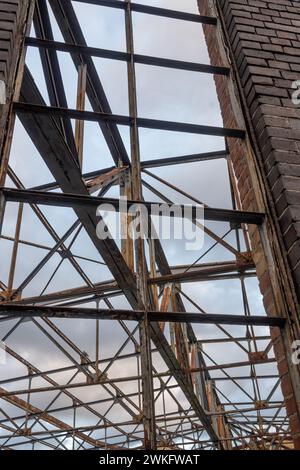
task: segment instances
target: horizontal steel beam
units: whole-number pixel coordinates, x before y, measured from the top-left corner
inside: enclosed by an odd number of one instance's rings
[[[57,292],[53,292],[39,296],[25,297],[19,300],[14,301],[19,304],[30,304],[53,303],[60,302],[72,299],[77,299],[78,302],[85,298],[87,296],[94,294],[100,297],[109,297],[115,294],[121,295],[123,293],[118,286],[116,282],[112,281],[107,282],[97,283],[92,286],[75,287],[75,288],[64,290]]]
[[[204,267],[199,269],[193,269],[182,272],[175,272],[171,274],[167,275],[163,275],[155,277],[149,278],[149,284],[158,285],[173,283],[184,283],[197,282],[201,280],[208,281],[211,276],[215,277],[230,273],[237,273],[241,274],[248,270],[252,270],[256,268],[253,262],[245,263],[240,265],[235,262],[228,264]]]
[[[182,156],[162,158],[152,159],[141,162],[141,167],[142,169],[162,167],[182,164],[199,162],[203,161],[207,161],[227,158],[229,155],[227,151],[221,151],[211,152],[196,154]]]
[[[173,10],[145,5],[141,4],[131,3],[130,6],[132,11],[158,16],[188,21],[205,24],[213,25],[217,25],[217,19],[214,17],[204,16]],[[108,7],[125,10],[127,7],[127,2],[119,0],[77,0],[78,2],[88,4]]]
[[[101,112],[85,111],[81,111],[74,109],[54,107],[21,102],[14,102],[14,110],[18,113],[40,114],[53,116],[66,117],[72,119],[93,122],[103,122],[114,123],[118,125],[131,126],[136,122],[132,117],[105,113]],[[138,117],[136,120],[137,127],[142,128],[195,134],[200,135],[206,135],[223,137],[245,139],[245,131],[240,129],[234,129],[219,127],[185,123],[158,120]]]
[[[46,205],[61,207],[80,208],[96,208],[103,204],[107,205],[107,211],[110,205],[115,211],[120,211],[120,200],[113,198],[104,198],[81,195],[54,193],[26,190],[22,190],[10,188],[1,188],[1,193],[7,201]],[[215,221],[261,225],[264,220],[264,214],[252,212],[246,212],[215,208],[203,207],[204,219]],[[177,217],[177,211],[181,213],[181,217],[188,213],[193,218],[199,217],[198,212],[199,206],[174,205],[165,203],[160,204],[156,202],[142,202],[129,200],[127,203],[127,209],[134,205],[142,204],[151,214],[151,210],[155,208],[159,208],[158,214],[161,216],[164,209],[170,209],[170,217]]]
[[[143,319],[145,312],[141,310],[100,309],[86,308],[45,307],[7,304],[5,305],[0,305],[0,316],[37,317],[62,318],[69,319],[91,319],[114,320],[141,321]],[[209,314],[181,312],[169,312],[151,311],[146,313],[150,322],[157,322],[162,321],[178,323],[220,324],[227,325],[245,325],[278,327],[283,328],[285,324],[285,319],[280,317],[254,316],[235,315],[225,314]]]
[[[115,167],[117,166],[113,166],[111,167],[110,167],[91,172],[86,173],[81,176],[85,180],[103,175],[117,168]],[[29,189],[34,190],[43,191],[47,191],[57,189],[61,188],[60,187],[58,182],[53,181],[45,184],[29,188]]]
[[[141,162],[141,166],[142,170],[145,169],[162,167],[171,166],[189,163],[195,163],[197,162],[214,160],[225,159],[229,156],[228,151],[223,151],[210,152],[195,154],[188,155],[154,159],[146,160]],[[117,167],[115,166],[110,167],[83,174],[83,179],[93,178],[104,174],[113,170]],[[30,188],[31,190],[47,191],[60,188],[58,182],[50,182],[45,184]]]
[[[58,51],[85,56],[95,57],[121,61],[125,62],[129,62],[133,59],[136,64],[140,64],[180,70],[228,76],[230,73],[230,68],[226,67],[215,66],[208,64],[202,64],[191,62],[136,54],[131,55],[125,52],[116,51],[82,45],[67,43],[30,37],[26,37],[26,45],[39,48]]]
[[[277,362],[276,358],[274,357],[275,358],[270,358],[260,359],[254,362],[252,361],[244,361],[231,363],[227,363],[212,365],[207,366],[198,368],[194,368],[190,369],[190,373],[194,373],[202,371],[216,371],[226,369],[245,367],[256,365],[275,363]],[[250,375],[248,379],[251,379]]]

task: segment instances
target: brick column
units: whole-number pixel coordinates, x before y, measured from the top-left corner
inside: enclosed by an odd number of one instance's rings
[[[231,138],[228,142],[232,165],[237,180],[242,210],[266,212],[267,221],[263,237],[255,227],[250,233],[253,256],[267,314],[271,316],[282,315],[287,316],[287,327],[282,334],[277,330],[271,331],[285,401],[295,448],[300,449],[300,379],[299,368],[291,362],[291,343],[296,339],[300,339],[299,316],[300,281],[300,107],[292,104],[293,81],[300,80],[300,2],[287,0],[198,0],[200,14],[219,16],[219,28],[205,26],[204,30],[212,65],[231,65],[232,70],[231,79],[218,76],[215,80],[225,127],[243,127],[249,132],[245,143]]]
[[[20,0],[15,0],[13,1],[0,1],[0,68],[0,79],[6,83],[9,75],[9,71],[11,63],[13,52],[13,44],[14,38],[16,34],[17,24],[19,14]]]
[[[17,74],[22,56],[22,47],[25,36],[26,30],[30,21],[34,0],[0,0],[0,154],[1,158],[0,163],[0,181],[6,165],[5,160],[5,155],[7,152],[5,148],[5,138],[8,132],[9,126],[9,118],[11,114],[11,107],[13,96],[17,87]]]

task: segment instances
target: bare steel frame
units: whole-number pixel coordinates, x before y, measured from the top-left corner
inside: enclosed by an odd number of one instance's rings
[[[40,448],[67,449],[71,440],[73,449],[105,449],[144,448],[181,449],[286,448],[291,445],[290,431],[282,399],[273,399],[279,385],[270,335],[257,332],[260,326],[282,329],[286,326],[284,317],[256,316],[251,310],[247,294],[246,279],[256,276],[248,233],[248,225],[263,226],[265,215],[237,210],[237,193],[228,150],[142,161],[139,142],[139,129],[143,128],[245,139],[245,129],[231,129],[141,118],[138,114],[135,63],[230,77],[230,68],[139,55],[135,53],[132,15],[137,12],[217,27],[218,19],[132,3],[128,0],[85,0],[80,2],[123,10],[126,30],[126,53],[88,47],[70,0],[48,0],[65,42],[54,41],[47,1],[36,0],[33,20],[36,37],[25,37],[24,48],[38,47],[51,106],[46,106],[26,64],[19,71],[20,95],[11,108],[9,141],[13,138],[14,116],[18,117],[53,176],[53,182],[34,188],[26,188],[8,162],[9,144],[5,148],[1,196],[1,239],[13,244],[8,280],[1,281],[0,326],[11,325],[1,339],[5,341],[7,354],[28,369],[28,374],[17,377],[1,377],[0,399],[10,406],[9,413],[0,407],[0,448]],[[112,185],[120,185],[120,196],[126,195],[132,203],[144,202],[143,189],[149,190],[164,203],[172,203],[163,192],[164,187],[170,187],[197,205],[200,201],[148,170],[152,169],[224,158],[228,163],[232,210],[217,209],[205,206],[205,219],[224,223],[228,230],[222,238],[209,228],[198,225],[214,242],[210,249],[221,248],[232,260],[201,263],[203,256],[188,266],[169,266],[160,240],[124,240],[120,251],[115,240],[99,240],[96,235],[96,208],[102,201],[118,206],[118,200],[105,197]],[[42,371],[10,347],[9,339],[16,330],[22,328],[27,319],[66,356],[70,364]],[[244,311],[239,315],[208,313],[184,291],[184,283],[219,282],[239,282]],[[93,56],[127,63],[128,79],[129,116],[113,115],[93,61]],[[75,269],[83,283],[80,287],[28,297],[22,295],[31,281],[38,283],[39,273],[57,252]],[[112,156],[114,165],[89,174],[82,174],[82,150],[84,135],[84,120],[98,123]],[[80,319],[96,323],[95,358],[90,357],[60,329],[55,319],[71,322]],[[57,51],[69,53],[79,74],[77,109],[68,108]],[[24,205],[29,205],[54,241],[53,247],[20,238]],[[112,357],[100,357],[98,348],[100,323],[105,329],[106,321],[118,322],[126,337]],[[63,236],[59,235],[43,213],[44,205],[73,208],[77,220]],[[15,282],[16,263],[23,263],[18,253],[19,246],[30,246],[46,254],[19,286]],[[82,229],[87,233],[103,261],[90,260],[72,252],[72,245]],[[218,363],[208,352],[208,345],[235,345],[241,354],[234,363]],[[93,284],[80,264],[81,259],[107,266],[112,277]],[[5,207],[7,203],[19,204],[14,238],[5,234]],[[136,360],[135,375],[110,376],[111,365]],[[215,337],[205,338],[194,331],[193,324],[215,324]],[[78,390],[105,390],[106,397],[93,400],[78,398]],[[129,126],[131,151],[128,156],[117,125]],[[241,401],[231,400],[224,392],[222,385],[229,382],[240,391]],[[128,419],[111,421],[108,414],[116,405],[126,413]],[[113,299],[125,298],[130,307],[123,309],[113,308]],[[76,414],[83,409],[94,418],[83,425]],[[49,397],[43,408],[33,404],[36,396]],[[158,371],[153,360],[158,354],[166,369]],[[229,325],[241,325],[245,333],[232,334]],[[276,382],[267,396],[264,385],[268,379]],[[72,403],[64,406],[55,404],[63,395]],[[85,111],[85,95],[89,98],[93,111]],[[70,411],[73,417],[72,423],[64,421],[63,415]],[[229,233],[235,233],[235,245],[227,241]],[[129,343],[134,352],[123,352]],[[75,133],[70,119],[77,121]],[[81,307],[94,302],[95,308]],[[159,184],[159,191],[148,179]],[[42,387],[34,384],[43,378]],[[6,187],[9,180],[14,187]],[[28,386],[18,388],[25,381]],[[106,308],[98,307],[102,301]]]

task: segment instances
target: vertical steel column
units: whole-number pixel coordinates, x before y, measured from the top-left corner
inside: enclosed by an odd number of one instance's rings
[[[83,111],[85,110],[86,93],[87,77],[87,64],[81,64],[78,68],[78,79],[77,98],[77,102],[76,109]],[[84,128],[85,124],[83,120],[76,120],[75,129],[75,143],[78,155],[79,164],[82,172],[83,166],[83,162],[84,140]]]
[[[149,296],[147,282],[147,272],[148,272],[145,255],[145,248],[143,239],[139,236],[135,241],[136,261],[137,283],[140,294],[140,299],[141,307],[145,309],[145,314],[143,319],[140,324],[141,361],[142,379],[143,403],[144,443],[145,449],[156,449],[155,410],[152,374],[152,367],[151,348],[147,310],[149,307]],[[125,15],[126,39],[127,53],[131,55],[127,66],[128,74],[129,112],[132,119],[132,124],[130,130],[131,152],[131,170],[132,192],[134,200],[142,201],[141,165],[140,160],[139,133],[137,123],[137,106],[136,79],[134,59],[134,41],[131,2],[127,0]]]
[[[126,213],[125,214],[121,213],[120,215],[121,223],[122,237],[121,244],[121,248],[122,254],[128,266],[133,273],[134,270],[134,249],[131,225],[132,221],[132,217]],[[120,175],[120,196],[125,199],[129,200],[133,199],[132,195],[131,172],[127,171]],[[122,167],[122,163],[120,160],[119,165],[120,170]]]
[[[5,210],[6,203],[5,198],[3,193],[0,188],[0,237],[2,234],[2,229],[4,220]]]
[[[7,291],[8,297],[9,298],[12,296],[14,280],[17,260],[17,256],[18,252],[20,236],[22,220],[24,204],[23,206],[22,202],[19,206],[17,217],[15,232],[14,241],[11,260],[8,283]]]

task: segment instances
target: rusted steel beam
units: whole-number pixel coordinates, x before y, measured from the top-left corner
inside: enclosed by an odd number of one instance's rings
[[[194,282],[203,279],[207,280],[210,276],[214,276],[237,272],[241,273],[255,268],[253,262],[246,262],[242,264],[242,265],[236,262],[229,262],[229,263],[210,265],[196,268],[189,271],[175,272],[171,274],[163,276],[159,276],[149,279],[149,284],[166,284],[172,282]]]
[[[84,406],[90,406],[102,404],[107,403],[114,401],[114,397],[105,398],[91,401],[85,401],[83,405],[79,401],[71,405],[54,408],[51,409],[51,413],[55,413],[62,412],[83,407]],[[136,392],[126,393],[126,397],[133,398],[139,394]],[[41,416],[43,413],[42,411],[34,413],[31,413],[31,417],[33,418]],[[25,416],[16,416],[11,419],[15,420],[20,420],[25,418]],[[167,388],[170,389],[178,388],[177,384],[173,385],[168,385]],[[0,419],[0,425],[10,420],[7,419]],[[161,390],[157,387],[154,392],[158,392]],[[24,378],[28,380],[28,375]],[[70,368],[66,368],[66,370],[71,370]],[[94,366],[94,363],[89,364]],[[187,413],[191,410],[187,410],[186,413]],[[197,418],[196,414],[194,417]],[[38,374],[35,375],[39,376]],[[108,422],[107,425],[108,427]]]
[[[252,340],[253,342],[253,337],[248,338],[245,336],[240,336],[242,337],[226,338],[219,338],[203,339],[201,340],[201,344],[224,343],[237,342],[247,342]],[[259,336],[255,336],[255,340],[258,341],[269,341],[271,340],[271,336],[263,336],[257,335]]]
[[[194,280],[201,281],[218,280],[226,278],[226,273],[235,272],[238,274],[232,274],[233,278],[238,278],[240,275],[247,276],[253,275],[248,270],[254,268],[251,265],[243,266],[246,271],[238,272],[240,266],[234,262],[229,262],[225,263],[213,263],[200,265],[196,265],[187,272],[186,270],[188,266],[174,266],[169,269],[171,274],[164,276],[157,276],[149,279],[149,283],[154,284],[164,284],[175,275],[174,281],[179,275],[182,283],[186,277],[189,283]],[[114,294],[120,294],[120,289],[115,281],[111,280],[108,280],[103,282],[94,284],[93,286],[83,286],[42,295],[42,296],[27,297],[14,300],[14,304],[18,303],[19,304],[39,304],[53,302],[57,302],[69,299],[79,299],[88,295],[97,294],[104,296]]]
[[[9,304],[0,305],[0,316],[42,317],[53,318],[77,318],[92,319],[115,320],[123,320],[142,321],[145,315],[145,311],[141,310],[100,309],[84,308],[45,307],[37,306],[29,306]],[[211,314],[207,313],[203,314],[185,312],[155,311],[146,312],[150,322],[156,322],[196,323],[205,324],[251,325],[256,326],[270,326],[283,328],[285,324],[285,319],[280,317],[254,316],[235,315],[225,314]]]
[[[65,431],[69,432],[73,434],[73,428],[69,425],[45,412],[38,408],[30,404],[16,396],[10,395],[5,397],[6,390],[0,387],[0,395],[2,399],[15,406],[31,413],[36,413],[40,414],[40,418],[51,425]],[[106,444],[106,443],[99,440],[96,440],[87,435],[82,432],[76,431],[74,433],[76,437],[85,442],[97,448],[101,448],[105,449],[107,446],[111,449],[118,450],[124,450],[124,448],[119,446]]]
[[[77,44],[71,44],[28,37],[26,40],[26,45],[33,47],[50,50],[60,51],[75,54],[80,54],[84,56],[97,57],[127,62],[131,60],[129,53],[85,46]],[[134,63],[146,65],[162,67],[188,71],[219,75],[229,75],[230,71],[229,68],[197,63],[175,60],[149,56],[136,54],[133,54],[133,59]]]
[[[205,24],[212,25],[217,25],[217,18],[213,17],[202,15],[188,13],[174,10],[156,7],[141,4],[133,3],[131,5],[132,11],[142,13],[158,16],[188,21]],[[126,2],[118,0],[77,0],[83,3],[96,5],[126,10]]]
[[[8,299],[12,293],[14,281],[16,267],[18,251],[20,238],[20,234],[23,214],[23,208],[24,208],[23,204],[20,204],[19,206],[16,224],[12,254],[11,261],[7,290],[8,295]]]
[[[28,369],[30,372],[27,377],[28,380],[32,380],[34,376],[39,376],[49,383],[54,387],[60,386],[57,382],[48,376],[46,372],[42,372],[24,358],[18,354],[13,350],[6,345],[6,350],[11,356],[22,364],[28,367]],[[67,390],[68,386],[60,391],[67,396],[75,403],[95,415],[98,419],[102,419],[103,417],[98,411],[93,409],[90,405],[86,403],[82,400],[74,396],[71,392]],[[84,364],[75,364],[73,368],[80,370],[88,376],[88,367]],[[37,417],[37,421],[39,420],[39,416],[36,412],[33,417]],[[92,363],[91,366],[95,368],[95,363]],[[50,413],[53,413],[52,409]],[[32,419],[32,414],[30,414]]]
[[[214,371],[218,370],[236,368],[249,366],[250,367],[253,363],[249,361],[240,361],[242,362],[230,363],[220,364],[202,367],[194,369],[191,369],[191,372],[206,371]],[[256,364],[263,364],[276,363],[276,359],[274,358],[269,358],[265,359],[255,363]]]
[[[213,160],[226,159],[228,156],[228,152],[221,150],[223,151],[210,152],[188,155],[163,158],[151,159],[141,162],[142,169],[163,167],[168,166],[178,165],[190,163]]]
[[[118,181],[124,172],[130,167],[127,166],[123,166],[125,167],[115,168],[107,172],[89,179],[85,178],[85,182],[88,189],[90,193],[94,192],[99,190],[110,183],[112,183]]]
[[[163,291],[161,303],[160,307],[160,311],[163,312],[167,313],[169,310],[172,292],[173,288],[171,284],[167,284],[164,288]],[[160,327],[162,331],[164,331],[165,323],[163,320],[161,323],[160,321]]]
[[[81,176],[85,179],[84,180],[88,181],[106,174],[116,169],[116,166],[106,168],[82,174],[84,175]],[[27,189],[43,191],[47,191],[57,189],[60,187],[58,183],[53,181],[42,185],[35,186]]]
[[[2,188],[1,191],[7,201],[21,202],[26,203],[33,203],[43,205],[51,205],[60,207],[83,208],[96,208],[102,204],[106,204],[114,208],[118,212],[122,206],[119,199],[104,197],[90,197],[87,193],[79,194],[66,193],[62,194],[58,193],[51,193],[39,191],[23,190],[19,190],[11,188]],[[238,211],[207,207],[203,207],[204,219],[222,222],[244,223],[257,225],[261,225],[264,219],[264,215],[260,213]],[[149,211],[158,208],[158,215],[162,215],[164,211],[168,210],[170,217],[182,217],[186,214],[196,220],[199,206],[188,206],[176,204],[172,204],[133,200],[127,200],[128,208],[141,204]]]
[[[175,351],[175,354],[180,365],[183,370],[186,371],[186,379],[189,384],[193,388],[192,376],[189,372],[191,365],[189,351],[189,339],[191,340],[196,337],[194,332],[190,323],[174,322],[173,321],[170,323],[170,327],[171,345],[173,343],[173,347]],[[186,315],[185,309],[183,308],[179,298],[178,297],[174,286],[172,286],[171,297],[171,307],[174,312],[177,308],[180,309],[182,317]],[[190,337],[188,337],[188,325],[190,330]]]
[[[87,80],[87,68],[86,64],[81,64],[78,68],[78,79],[77,94],[77,98],[76,109],[81,111],[85,111],[86,94]],[[81,170],[82,170],[83,166],[84,137],[84,127],[85,123],[81,120],[77,120],[75,124],[75,139],[76,147],[78,155],[78,159]]]
[[[156,267],[156,247],[153,239],[148,240],[149,254],[149,263],[150,267],[149,268],[151,277],[155,277],[157,272]],[[156,285],[152,285],[151,289],[152,293],[152,299],[153,309],[158,310],[159,310],[159,301],[158,288]],[[149,220],[152,218],[150,217],[147,219]]]
[[[131,160],[131,165],[130,180],[133,199],[141,201],[143,196],[141,178],[139,131],[137,121],[138,112],[137,105],[136,78],[134,59],[134,38],[131,0],[128,0],[125,4],[125,18],[126,50],[129,55],[130,59],[127,63],[128,91],[129,105],[129,113],[132,119],[132,124],[130,128]],[[142,397],[142,414],[144,433],[143,440],[145,449],[150,450],[156,450],[157,444],[155,417],[155,407],[153,386],[151,344],[148,315],[146,309],[139,323],[141,371]],[[145,249],[145,244],[143,238],[139,237],[134,239],[135,255],[135,267],[137,286],[140,294],[139,305],[141,308],[149,309],[151,302],[148,289],[148,270],[146,262]]]
[[[91,294],[96,294],[107,296],[111,293],[119,292],[120,289],[115,281],[110,281],[108,282],[97,283],[92,286],[85,286],[54,292],[40,296],[24,297],[19,300],[15,300],[14,303],[18,303],[33,304],[57,302],[66,300],[71,299],[81,298]]]
[[[14,108],[18,115],[22,113],[46,114],[53,116],[68,117],[71,119],[82,120],[92,122],[99,122],[112,123],[117,125],[132,126],[133,124],[133,118],[130,116],[119,115],[102,112],[86,111],[81,111],[74,109],[41,105],[19,101],[14,103]],[[152,119],[136,117],[137,126],[140,128],[169,131],[202,135],[236,138],[241,139],[245,138],[245,130],[202,125]]]

